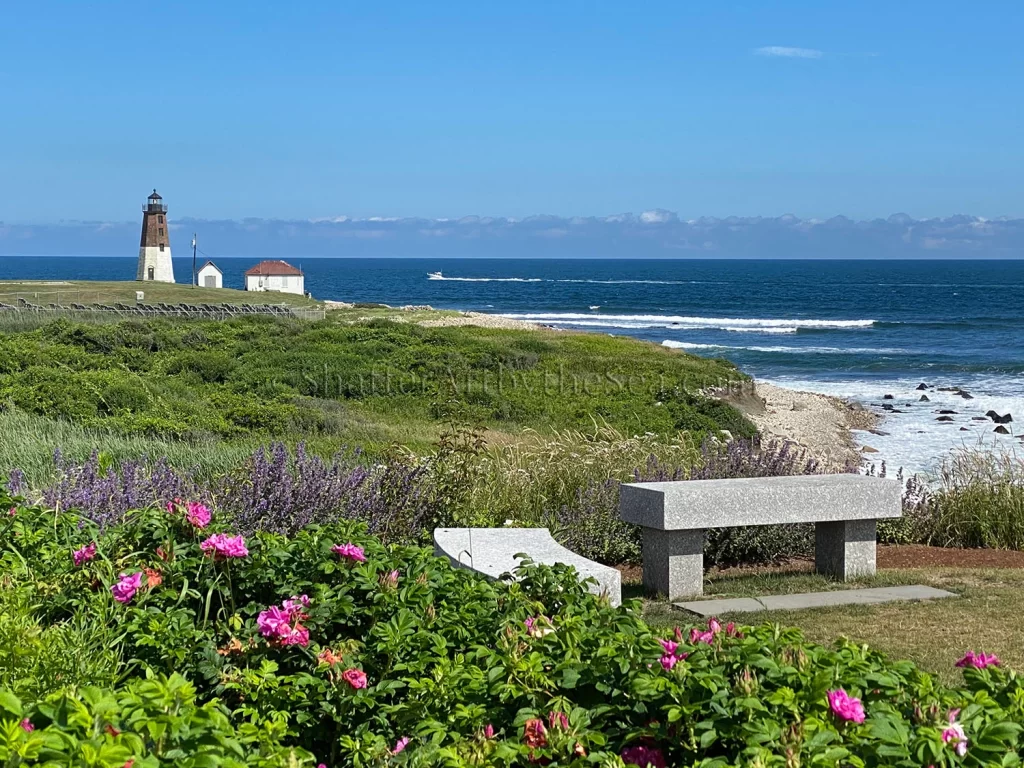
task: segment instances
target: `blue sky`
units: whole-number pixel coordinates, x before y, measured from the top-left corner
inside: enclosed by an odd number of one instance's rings
[[[1020,43],[1024,4],[1019,2],[539,3],[56,2],[7,2],[0,27],[0,222],[33,223],[72,219],[135,221],[142,201],[154,185],[167,198],[173,217],[301,219],[340,216],[603,215],[665,207],[683,217],[742,215],[869,218],[904,211],[918,218],[964,213],[986,216],[1024,216],[1024,47]]]

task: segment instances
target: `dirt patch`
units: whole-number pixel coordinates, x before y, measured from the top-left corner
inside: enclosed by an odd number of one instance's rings
[[[619,565],[614,567],[621,573],[622,584],[642,584],[642,567],[638,565]]]
[[[1009,550],[987,549],[962,549],[934,547],[919,545],[908,545],[904,546],[879,546],[877,554],[877,567],[895,569],[941,567],[972,568],[1024,568],[1024,552]]]

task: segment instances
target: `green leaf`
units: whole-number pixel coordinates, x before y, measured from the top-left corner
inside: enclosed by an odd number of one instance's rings
[[[0,690],[0,709],[9,714],[15,718],[20,718],[23,711],[21,701],[11,692],[7,690]]]

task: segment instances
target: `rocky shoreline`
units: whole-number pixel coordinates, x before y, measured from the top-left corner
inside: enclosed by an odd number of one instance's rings
[[[840,468],[850,465],[859,466],[863,460],[863,453],[854,436],[856,430],[870,431],[876,428],[878,416],[857,404],[838,397],[788,389],[762,381],[754,381],[754,397],[736,398],[728,397],[724,398],[742,411],[755,425],[764,437],[791,441],[802,447],[810,456],[829,468]]]

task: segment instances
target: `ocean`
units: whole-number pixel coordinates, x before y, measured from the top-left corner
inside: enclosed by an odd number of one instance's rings
[[[859,433],[860,442],[877,450],[869,460],[912,471],[933,470],[954,447],[969,446],[1024,451],[1024,444],[1014,435],[997,435],[992,422],[979,420],[991,409],[1019,420],[1006,426],[1015,434],[1024,416],[1024,261],[902,261],[479,259],[288,259],[306,272],[306,288],[317,298],[484,311],[565,328],[633,336],[700,355],[727,358],[752,375],[787,387],[850,397],[881,413],[883,403],[892,406],[877,434]],[[134,279],[135,259],[88,257],[1,257],[0,279]],[[217,259],[228,287],[242,288],[242,272],[258,259]],[[191,272],[191,259],[175,258],[175,275],[183,282]],[[971,400],[939,387],[960,387],[973,395]],[[916,387],[922,382],[932,386],[924,403]],[[952,421],[937,421],[939,410],[955,411]]]

